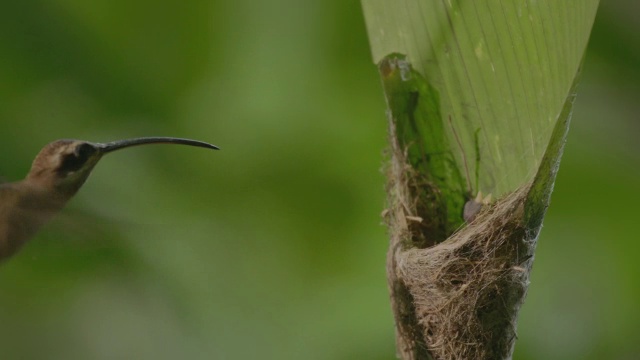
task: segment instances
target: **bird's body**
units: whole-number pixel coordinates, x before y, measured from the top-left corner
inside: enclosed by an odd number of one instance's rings
[[[63,207],[66,201],[49,196],[49,193],[33,187],[26,181],[3,184],[0,185],[0,260],[11,256],[49,220]]]
[[[34,160],[30,172],[24,180],[16,182],[0,184],[0,262],[12,256],[47,222],[58,212],[63,208],[84,183],[97,163],[103,155],[115,150],[137,145],[160,143],[170,143],[218,149],[215,145],[188,139],[168,138],[139,138],[103,144],[74,140],[59,140],[51,143],[44,147]]]

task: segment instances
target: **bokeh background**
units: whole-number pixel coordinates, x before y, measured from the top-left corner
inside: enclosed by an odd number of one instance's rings
[[[380,171],[386,134],[385,105],[376,69],[372,64],[360,4],[355,1],[322,1],[34,0],[2,2],[0,13],[0,174],[9,181],[23,178],[40,147],[57,138],[103,141],[150,135],[189,137],[212,142],[223,149],[218,152],[186,147],[158,146],[129,149],[104,158],[69,207],[16,257],[0,266],[0,359],[394,359],[394,332],[386,285],[384,266],[387,238],[379,216],[384,206],[384,178]],[[640,240],[638,230],[640,195],[640,121],[640,24],[637,20],[640,5],[634,0],[603,0],[594,28],[565,155],[540,240],[529,295],[521,313],[515,359],[640,359]]]

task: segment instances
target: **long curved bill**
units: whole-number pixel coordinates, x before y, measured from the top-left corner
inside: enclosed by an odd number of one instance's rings
[[[125,148],[134,146],[152,144],[175,144],[193,146],[206,148],[216,150],[220,150],[217,146],[204,142],[190,139],[167,137],[144,137],[142,138],[138,138],[122,140],[101,144],[97,144],[102,153],[106,153]]]

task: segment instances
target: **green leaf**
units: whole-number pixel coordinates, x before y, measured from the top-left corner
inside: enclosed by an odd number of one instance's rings
[[[423,216],[422,222],[422,232],[425,236],[426,245],[443,240],[462,224],[461,210],[468,195],[464,181],[460,173],[447,138],[444,125],[441,121],[440,98],[438,91],[429,84],[420,73],[414,70],[403,55],[391,54],[383,59],[379,65],[381,75],[389,109],[395,125],[395,132],[399,146],[406,151],[406,159],[413,169],[413,180],[409,185],[416,199],[417,213]],[[447,211],[453,208],[457,211]]]
[[[431,170],[433,176],[448,184],[446,190],[464,194],[467,187],[473,195],[479,191],[500,197],[531,181],[538,169],[556,123],[562,114],[569,116],[569,112],[562,109],[570,96],[583,57],[598,4],[597,0],[549,1],[494,1],[362,0],[374,61],[378,63],[402,53],[415,75],[407,86],[416,88],[420,96],[414,100],[415,114],[406,116],[415,118],[418,138],[405,142],[419,144],[429,153],[446,152]],[[384,81],[387,98],[393,114],[393,104],[404,102],[410,105],[410,98],[399,100],[394,98],[415,96],[390,92],[391,85]],[[462,200],[456,199],[449,213],[460,213]],[[455,164],[457,171],[451,171],[448,164]],[[451,227],[457,222],[449,221]]]

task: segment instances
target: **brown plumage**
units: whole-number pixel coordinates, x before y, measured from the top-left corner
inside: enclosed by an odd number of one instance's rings
[[[82,186],[101,157],[110,152],[132,146],[159,143],[189,145],[218,150],[216,146],[195,140],[163,137],[150,137],[118,141],[102,144],[76,140],[58,140],[46,145],[34,159],[31,169],[25,179],[17,182],[0,184],[0,262],[16,253],[26,241],[30,238],[65,205]]]

